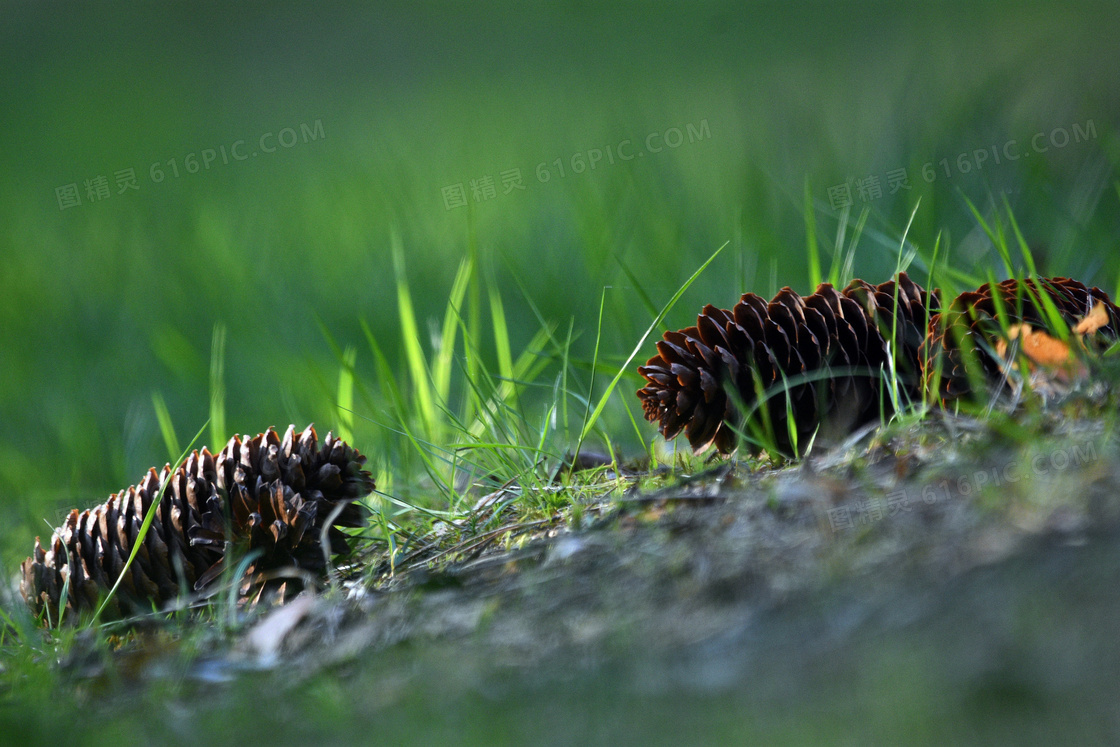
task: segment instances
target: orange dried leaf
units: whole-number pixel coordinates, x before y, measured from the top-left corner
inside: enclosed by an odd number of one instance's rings
[[[1044,331],[1031,329],[1030,325],[1025,324],[1010,328],[1009,335],[1012,339],[1021,338],[1021,350],[1028,359],[1036,364],[1049,367],[1064,365],[1069,362],[1072,356],[1072,351],[1068,343],[1053,337]]]
[[[1103,304],[1097,303],[1092,308],[1088,314],[1078,322],[1073,331],[1079,335],[1084,335],[1093,334],[1101,328],[1109,324],[1110,319],[1107,310]]]

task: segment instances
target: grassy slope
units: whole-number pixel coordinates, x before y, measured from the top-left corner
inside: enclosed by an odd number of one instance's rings
[[[75,8],[71,23],[57,24],[29,9],[4,34],[4,100],[23,102],[0,125],[10,156],[0,179],[0,345],[6,352],[0,375],[0,488],[7,505],[0,535],[0,568],[12,569],[65,507],[93,504],[167,456],[150,398],[161,391],[182,441],[207,418],[212,329],[226,327],[225,414],[229,430],[256,432],[266,426],[313,420],[323,428],[348,425],[338,408],[339,350],[356,349],[353,438],[374,457],[382,489],[415,502],[445,509],[447,495],[430,482],[416,448],[385,424],[422,421],[407,368],[390,247],[393,230],[399,235],[424,350],[432,360],[428,319],[440,326],[459,260],[477,255],[479,325],[463,320],[494,382],[502,373],[487,288],[500,289],[514,358],[540,328],[533,306],[564,341],[573,329],[568,370],[555,350],[519,405],[525,421],[503,414],[521,446],[535,446],[552,404],[569,429],[546,434],[552,461],[577,441],[596,339],[601,360],[617,367],[653,318],[642,293],[659,307],[718,245],[731,243],[665,320],[682,327],[704,302],[730,304],[741,290],[808,289],[802,195],[808,183],[818,237],[827,258],[841,216],[828,203],[827,188],[847,179],[907,167],[914,189],[874,200],[854,258],[854,273],[880,281],[893,270],[900,235],[918,197],[922,202],[908,237],[928,254],[939,232],[953,267],[976,272],[999,261],[957,189],[990,214],[988,191],[1004,191],[1046,273],[1069,274],[1112,289],[1118,198],[1110,168],[1118,159],[1111,36],[1093,5],[1065,12],[1059,25],[1044,7],[922,13],[818,8],[798,13],[705,6],[687,13],[606,11],[549,5],[532,13],[431,11],[275,10],[266,17],[188,14],[118,19]],[[194,151],[321,119],[327,137],[261,158],[152,185],[147,166]],[[1093,141],[927,183],[919,176],[923,164],[1088,120],[1097,125]],[[711,139],[577,175],[570,172],[572,154],[707,120]],[[141,175],[141,191],[59,212],[53,188],[131,166]],[[468,209],[444,210],[441,187],[519,167],[528,189]],[[608,402],[598,433],[636,454],[638,436],[618,396]],[[359,321],[364,319],[403,388],[397,412]],[[464,413],[463,349],[453,359],[452,410]],[[47,696],[53,675],[17,662],[32,671]],[[540,162],[553,170],[548,184],[534,177]],[[618,392],[629,398],[634,381],[624,378]],[[452,427],[440,444],[462,440]],[[560,179],[554,158],[570,167]]]

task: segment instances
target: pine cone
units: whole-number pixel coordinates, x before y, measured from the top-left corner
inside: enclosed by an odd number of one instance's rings
[[[72,620],[78,611],[96,609],[102,596],[116,583],[133,548],[145,515],[162,486],[170,480],[141,548],[105,614],[113,617],[150,609],[179,596],[183,588],[199,591],[221,574],[229,543],[262,553],[251,564],[246,577],[258,583],[264,571],[292,565],[316,574],[326,568],[321,539],[324,526],[331,519],[327,536],[332,552],[348,552],[348,538],[338,527],[363,527],[367,511],[355,501],[374,489],[374,480],[362,467],[367,458],[329,433],[320,447],[313,426],[297,435],[291,425],[281,440],[273,428],[250,439],[232,438],[216,458],[206,448],[194,453],[173,471],[168,464],[159,475],[153,467],[140,483],[110,497],[106,503],[84,511],[72,510],[44,549],[36,537],[34,554],[22,563],[21,593],[37,615],[45,609],[54,622],[63,606]],[[61,597],[67,580],[69,584],[65,601]]]
[[[738,441],[735,429],[748,432],[769,420],[774,446],[785,455],[795,452],[792,431],[801,445],[822,425],[829,433],[843,434],[878,417],[882,407],[881,370],[889,364],[888,343],[893,328],[897,328],[899,375],[907,395],[916,396],[920,382],[918,352],[927,314],[939,308],[937,293],[928,293],[900,272],[896,307],[894,281],[876,286],[857,281],[840,293],[827,282],[804,298],[785,287],[768,303],[756,294],[745,294],[731,311],[705,305],[694,327],[665,333],[657,344],[658,354],[637,370],[649,383],[638,391],[647,420],[660,421],[659,430],[668,441],[683,430],[696,454],[714,445],[723,454],[734,450]],[[724,387],[730,388],[752,415],[746,422]],[[759,386],[763,392],[786,389],[765,401],[765,413],[757,406]]]
[[[896,364],[896,371],[907,386],[909,394],[917,396],[924,369],[922,348],[926,339],[926,333],[931,317],[940,312],[940,294],[938,290],[927,291],[901,272],[897,284],[892,280],[874,287],[862,280],[853,280],[843,293],[861,303],[871,319],[875,321],[883,339],[896,341],[892,348]]]
[[[945,313],[933,316],[929,323],[926,348],[922,353],[930,359],[925,376],[931,389],[939,372],[941,397],[951,399],[970,394],[972,387],[965,365],[966,350],[974,351],[987,384],[998,381],[1003,377],[1003,364],[996,353],[996,342],[1003,337],[991,284],[985,284],[975,291],[962,293],[946,308]],[[1052,334],[1056,334],[1044,309],[1040,307],[1042,294],[1052,300],[1064,321],[1072,328],[1098,304],[1103,304],[1110,322],[1089,336],[1088,343],[1098,347],[1105,341],[1115,341],[1120,333],[1120,311],[1105,292],[1065,277],[1002,281],[995,287],[1007,321],[1014,325],[1024,323]]]

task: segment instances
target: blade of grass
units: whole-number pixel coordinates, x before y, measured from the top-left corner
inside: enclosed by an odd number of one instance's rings
[[[1035,302],[1041,306],[1049,326],[1053,333],[1063,342],[1069,339],[1071,332],[1070,326],[1065,320],[1053,300],[1050,293],[1056,290],[1047,284],[1051,292],[1041,292],[1036,293],[1027,286],[1027,291]]]
[[[360,322],[374,358],[383,393],[387,395],[395,409],[397,422],[400,426],[401,432],[419,456],[427,472],[438,484],[450,489],[446,476],[431,458],[430,451],[432,444],[419,438],[409,424],[409,408],[389,364],[365,319]]]
[[[23,620],[18,614],[14,617],[10,615],[0,606],[0,622],[5,628],[9,629],[15,633],[16,639],[14,643],[18,644],[30,640],[27,630],[23,624]],[[0,645],[7,645],[8,641],[0,639],[2,642]]]
[[[512,366],[510,378],[501,377],[495,387],[484,365],[479,366],[480,376],[475,380],[467,379],[467,384],[477,393],[481,408],[470,427],[471,436],[478,437],[487,424],[493,422],[499,408],[512,406],[527,382],[534,380],[548,363],[548,359],[537,354],[552,333],[552,329],[542,329],[537,332]],[[480,385],[481,380],[489,382],[489,392],[484,394],[484,390]]]
[[[858,245],[870,213],[870,209],[865,207],[861,212],[856,224],[847,252],[845,253],[843,266],[836,286],[846,286],[853,278],[853,273],[854,259]]]
[[[821,266],[819,248],[816,235],[816,222],[808,176],[806,176],[804,183],[803,210],[803,217],[806,227],[806,241],[809,264],[809,272],[810,288],[816,289],[822,281]]]
[[[458,328],[457,320],[465,295],[474,275],[474,264],[469,257],[461,262],[451,288],[441,330],[440,347],[435,356],[432,377],[436,394],[442,401],[447,402],[450,395],[450,385]]]
[[[509,381],[514,378],[508,327],[500,293],[491,280],[488,284],[488,292],[492,321],[495,348],[497,356],[499,375]]]
[[[632,410],[630,403],[630,398],[621,398],[628,418],[638,438],[642,451],[648,453],[650,449],[649,445],[639,426],[639,423]]]
[[[394,230],[391,235],[391,248],[396,278],[399,320],[408,367],[416,401],[427,436],[435,440],[439,434],[438,420],[431,383],[428,377],[428,366],[422,348],[409,286],[405,272],[402,242],[398,233]]]
[[[941,232],[939,231],[935,240],[926,280],[926,288],[931,295],[935,293],[935,276],[941,241]],[[923,410],[929,409],[932,399],[936,399],[936,389],[930,387],[927,377],[923,375],[921,389]],[[919,364],[923,371],[930,370],[929,360],[931,356],[935,354],[928,343],[922,346]],[[921,330],[929,330],[930,321],[932,317],[931,303],[926,305],[924,322]],[[940,375],[934,368],[934,386],[939,385]]]
[[[407,407],[404,396],[399,387],[393,372],[371,329],[365,319],[361,319],[360,324],[374,358],[375,365],[377,369],[377,377],[382,393],[388,397],[392,406],[395,410],[399,417],[404,417],[407,411]]]
[[[357,351],[354,346],[347,346],[343,354],[343,358],[339,371],[338,390],[336,404],[339,438],[344,441],[353,442],[353,417],[355,369]]]
[[[217,450],[227,440],[224,372],[225,362],[226,328],[224,324],[218,322],[214,327],[212,338],[209,390],[209,421],[211,429],[211,442]]]
[[[999,254],[1008,277],[1013,277],[1015,273],[1010,253],[1006,245],[1006,238],[998,212],[996,216],[996,226],[994,230],[983,217],[972,201],[962,192],[957,190]]]
[[[134,541],[131,552],[112,587],[102,600],[95,613],[91,624],[96,624],[107,604],[111,601],[130,569],[133,562],[144,543],[145,538],[160,505],[171,480],[167,479],[163,481],[156,495],[153,499],[145,514],[144,519]],[[211,423],[207,420],[175,461],[172,470],[181,465]]]
[[[231,576],[226,601],[226,624],[228,630],[236,630],[239,626],[237,618],[238,600],[240,596],[240,585],[237,580],[243,578],[251,563],[263,554],[263,549],[257,548],[242,556]],[[227,565],[224,569],[228,572],[231,568]]]
[[[829,278],[829,282],[834,286],[840,286],[840,279],[841,267],[843,263],[843,251],[848,223],[850,214],[850,206],[845,206],[842,210],[838,220],[837,231],[833,247],[833,257],[830,265]]]
[[[656,315],[657,311],[656,306],[638,279],[627,265],[623,261],[621,255],[616,254],[616,260],[619,266],[638,295],[639,300],[650,315]]]
[[[631,363],[641,350],[650,334],[654,331],[680,298],[730,242],[725,242],[694,272],[676,292],[658,314],[642,336],[599,399],[594,409],[589,415],[585,413],[585,417],[575,453],[577,455],[582,444],[591,431],[605,407],[616,386],[627,371]],[[599,337],[597,332],[595,349],[596,353],[593,363],[597,363],[597,353],[599,345]],[[588,405],[592,399],[589,395]]]
[[[477,269],[470,276],[467,299],[466,322],[467,330],[473,340],[479,340],[481,333],[481,280]],[[480,267],[478,239],[474,206],[470,205],[468,216],[468,256],[472,268]],[[473,350],[465,351],[467,376],[471,381],[476,379],[480,362],[479,348]],[[464,401],[463,420],[468,422],[472,417],[472,407],[481,404],[467,397]]]
[[[562,355],[561,368],[561,387],[564,394],[561,399],[562,405],[562,419],[565,443],[570,440],[568,401],[569,397],[567,393],[570,391],[568,381],[570,365],[569,364],[569,354],[572,341],[572,334],[574,326],[574,317],[570,317],[569,322],[568,331]]]
[[[158,391],[153,391],[152,400],[159,427],[166,446],[168,450],[168,458],[172,459],[181,451],[170,413],[162,394]]]
[[[1012,229],[1017,241],[1021,255],[1025,263],[1029,273],[1029,277],[1033,279],[1038,277],[1036,265],[1031,251],[1021,231],[1015,218],[1005,192],[1003,195],[1003,202]]]
[[[591,405],[591,399],[594,393],[594,371],[597,364],[601,339],[603,313],[607,289],[605,286],[601,292],[601,297],[598,316],[594,349],[592,361],[592,376],[583,421],[584,425],[573,454],[573,467],[579,456],[584,438],[589,431],[587,427]],[[596,407],[596,418],[601,411],[601,407]],[[615,384],[622,375],[621,370],[615,380]],[[600,402],[600,406],[605,406],[605,399]],[[608,392],[613,388],[613,384],[608,388]]]

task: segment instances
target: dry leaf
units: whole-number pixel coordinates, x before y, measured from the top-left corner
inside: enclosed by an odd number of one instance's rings
[[[1106,309],[1103,304],[1098,303],[1094,305],[1090,311],[1074,328],[1074,332],[1082,336],[1094,333],[1102,327],[1108,325],[1110,320]]]
[[[1021,339],[1021,351],[1032,362],[1043,366],[1050,367],[1060,366],[1069,363],[1072,356],[1072,351],[1068,343],[1053,337],[1043,331],[1033,329],[1027,324],[1013,326],[1009,331],[1009,337],[1013,340],[1017,338]]]
[[[1069,343],[1053,337],[1044,331],[1034,329],[1027,323],[1012,326],[1008,331],[1008,340],[1020,340],[1019,352],[1027,359],[1032,391],[1046,398],[1056,397],[1068,392],[1071,385],[1087,376],[1088,372],[1083,362],[1078,359]],[[997,352],[1005,361],[1007,357],[1008,342],[1001,339],[996,344]],[[1018,370],[1018,361],[1011,363],[1011,369]]]

